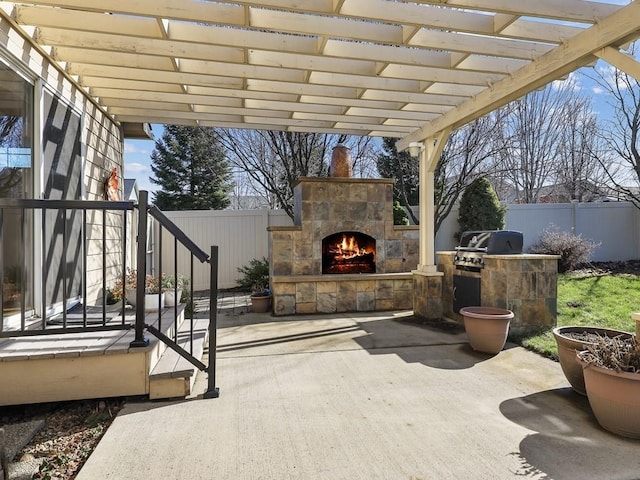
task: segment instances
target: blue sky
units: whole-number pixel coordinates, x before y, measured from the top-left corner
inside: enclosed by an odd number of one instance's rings
[[[152,174],[151,167],[151,154],[155,145],[155,140],[136,140],[126,139],[124,147],[124,178],[137,180],[139,190],[145,190],[152,192],[157,190],[158,186],[152,183],[149,178]],[[161,137],[163,130],[163,125],[152,124],[153,136],[157,139]]]

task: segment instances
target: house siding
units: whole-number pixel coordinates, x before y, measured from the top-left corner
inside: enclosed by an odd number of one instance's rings
[[[101,200],[105,198],[104,182],[113,168],[117,168],[118,180],[118,198],[123,199],[123,141],[121,129],[107,114],[98,107],[59,70],[53,65],[26,39],[21,36],[4,16],[0,16],[0,55],[16,67],[17,71],[34,81],[39,78],[42,86],[42,91],[36,82],[35,103],[42,105],[41,99],[44,89],[54,94],[81,114],[82,122],[81,138],[83,167],[83,198],[87,200]],[[102,281],[102,231],[103,227],[102,213],[90,210],[87,214],[87,304],[100,301],[103,294]],[[106,248],[107,286],[112,285],[122,269],[122,213],[108,213],[105,220],[107,244]],[[37,171],[41,159],[38,151],[43,148],[42,141],[43,112],[36,109],[36,139],[34,146]],[[37,184],[42,180],[36,175],[36,193],[44,190]]]

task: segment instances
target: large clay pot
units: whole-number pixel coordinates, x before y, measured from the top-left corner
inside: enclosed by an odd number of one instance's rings
[[[636,373],[622,372],[590,364],[583,360],[578,352],[577,358],[583,370],[586,393],[593,413],[600,425],[605,429],[613,433],[630,438],[640,438],[640,374]]]
[[[264,313],[269,311],[271,306],[271,295],[264,296],[252,296],[250,297],[252,305],[253,312],[258,313]]]
[[[587,345],[593,345],[592,342],[571,338],[570,334],[594,334],[602,336],[613,337],[621,335],[631,337],[630,333],[612,329],[587,326],[565,326],[554,328],[552,331],[557,344],[558,355],[561,368],[573,390],[582,395],[586,395],[585,385],[582,365],[577,360],[576,353],[587,349]]]
[[[492,307],[473,306],[460,308],[460,313],[464,319],[464,324],[466,333],[472,348],[477,351],[492,354],[497,354],[504,348],[508,334],[510,321],[514,316],[512,311],[500,308]]]

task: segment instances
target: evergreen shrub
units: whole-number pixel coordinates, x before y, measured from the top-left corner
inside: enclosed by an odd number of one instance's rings
[[[256,291],[258,289],[265,289],[269,287],[269,267],[268,260],[264,258],[260,260],[254,258],[246,265],[237,268],[238,272],[242,274],[241,278],[236,280],[236,284],[244,290]]]
[[[488,179],[484,177],[480,177],[476,179],[466,188],[461,197],[459,208],[458,222],[460,227],[460,233],[467,231],[482,230],[500,230],[504,228],[505,222],[506,206],[501,205],[496,193]]]

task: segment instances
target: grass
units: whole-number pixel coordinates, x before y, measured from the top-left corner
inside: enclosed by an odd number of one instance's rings
[[[640,274],[614,273],[603,275],[586,276],[581,274],[567,273],[558,275],[558,309],[557,326],[575,325],[580,326],[598,326],[631,332],[635,332],[635,323],[631,317],[632,312],[640,311]],[[557,349],[553,334],[549,329],[538,334],[520,339],[522,346],[546,356],[557,359]]]

